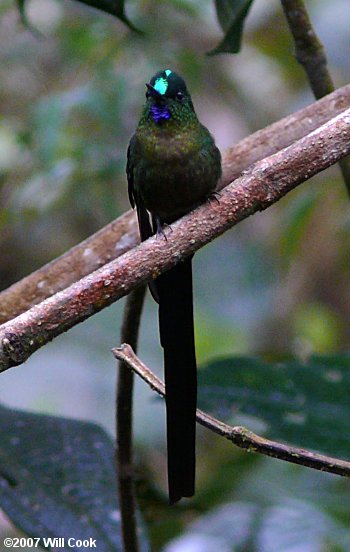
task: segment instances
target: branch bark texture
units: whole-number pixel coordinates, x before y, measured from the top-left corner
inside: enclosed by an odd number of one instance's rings
[[[74,247],[60,257],[31,274],[0,293],[0,323],[4,323],[65,288],[131,249],[139,242],[135,214],[129,211],[83,242]],[[220,185],[224,187],[236,178],[252,164],[290,145],[316,129],[329,120],[350,107],[350,84],[330,95],[275,123],[270,126],[251,135],[223,153],[223,178]]]
[[[327,66],[327,60],[324,48],[313,27],[308,13],[305,4],[304,0],[281,0],[282,6],[291,32],[294,40],[296,57],[299,63],[303,66],[308,78],[312,91],[317,99],[331,93],[334,89],[333,81]]]
[[[298,185],[350,153],[350,108],[316,130],[287,148],[257,163],[242,176],[221,191],[219,202],[207,202],[172,225],[172,232],[167,240],[153,237],[96,271],[0,327],[0,372],[23,363],[31,354],[54,338],[117,300],[135,288],[174,266],[180,260],[188,256],[245,218],[273,204]]]
[[[19,281],[0,293],[0,323],[4,323],[58,292],[70,286],[71,284],[94,271],[105,264],[125,253],[139,242],[139,236],[135,212],[129,211],[65,253],[61,256]]]
[[[255,452],[307,467],[343,476],[350,477],[350,462],[334,458],[267,439],[257,435],[245,428],[240,426],[231,427],[197,408],[196,420],[203,426],[209,429],[217,434],[230,440],[233,444],[250,452]],[[165,387],[163,382],[136,356],[131,347],[127,344],[123,344],[120,348],[113,349],[113,353],[117,359],[122,360],[150,386],[155,391],[161,396],[165,397]]]
[[[307,76],[310,86],[316,99],[319,99],[334,91],[334,84],[327,65],[327,60],[324,48],[315,31],[311,22],[304,0],[281,0],[282,6],[291,32],[294,39],[295,46],[296,58],[303,67]],[[350,158],[346,159],[342,159],[339,164],[348,193],[350,196]]]

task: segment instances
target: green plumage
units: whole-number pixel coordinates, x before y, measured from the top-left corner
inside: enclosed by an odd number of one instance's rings
[[[221,156],[210,133],[199,121],[195,113],[191,99],[183,79],[170,69],[156,73],[147,86],[146,101],[140,121],[128,149],[127,171],[130,202],[136,207],[142,241],[159,231],[164,223],[171,223],[206,200],[214,191],[221,174]],[[195,480],[195,423],[196,401],[196,364],[193,321],[191,257],[179,263],[169,271],[159,276],[150,286],[153,296],[159,304],[159,327],[161,344],[164,350],[164,365],[166,392],[169,496],[171,503],[194,494]]]
[[[184,98],[178,101],[175,96],[156,98],[150,95],[147,99],[139,124],[129,146],[129,172],[132,178],[132,194],[142,202],[145,208],[162,222],[171,222],[191,210],[208,197],[214,190],[221,173],[221,160],[220,153],[210,133],[199,121],[193,108],[192,102],[182,79],[172,72],[169,76],[178,81],[177,92],[180,86]],[[152,116],[153,103],[158,100],[165,103],[171,118],[157,123]]]

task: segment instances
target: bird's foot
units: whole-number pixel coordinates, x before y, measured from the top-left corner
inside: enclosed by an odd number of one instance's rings
[[[208,197],[208,201],[210,202],[215,201],[216,203],[220,203],[219,198],[221,197],[221,193],[218,191],[213,191]]]
[[[156,218],[156,233],[157,237],[160,236],[162,236],[167,242],[167,236],[165,232],[165,228],[166,226],[169,230],[169,234],[170,233],[173,231],[170,225],[166,223],[164,223],[162,224],[159,219],[160,218]]]

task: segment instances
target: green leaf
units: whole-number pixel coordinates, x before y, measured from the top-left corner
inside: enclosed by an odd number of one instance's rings
[[[242,38],[244,23],[253,2],[253,0],[215,0],[216,11],[219,22],[225,34],[224,38],[216,48],[208,53],[208,55],[215,55],[221,53],[238,53],[241,47]]]
[[[101,552],[123,551],[116,488],[113,444],[107,434],[95,424],[62,418],[35,414],[10,409],[0,406],[0,501],[1,507],[11,519],[16,526],[29,535],[42,538],[53,537],[63,537],[67,545],[68,538],[83,539],[96,539],[97,549]],[[143,550],[149,549],[143,539]],[[61,550],[71,550],[68,546]]]
[[[132,30],[137,33],[141,33],[141,31],[135,27],[131,21],[127,18],[125,11],[125,0],[76,0],[78,1],[112,15],[116,17],[125,24]],[[27,0],[17,0],[18,7],[23,24],[32,31],[39,33],[35,28],[33,28],[27,18],[25,8]]]
[[[138,33],[141,33],[141,31],[135,27],[131,21],[127,18],[125,11],[125,0],[76,0],[78,1],[110,14],[115,16],[121,21],[127,25],[130,29]]]
[[[350,458],[350,444],[348,422],[350,418],[350,354],[336,356],[313,356],[306,363],[296,360],[281,362],[267,362],[257,358],[228,358],[212,362],[199,372],[199,406],[225,422],[245,424],[251,429],[272,439],[288,442],[300,447],[317,450],[336,457]]]

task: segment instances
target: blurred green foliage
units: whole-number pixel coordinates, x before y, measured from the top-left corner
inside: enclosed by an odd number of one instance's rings
[[[144,97],[144,84],[157,69],[170,65],[185,77],[201,120],[210,128],[221,149],[313,100],[302,71],[293,57],[293,45],[278,2],[254,2],[245,23],[240,55],[205,56],[223,39],[213,0],[127,1],[127,16],[145,35],[134,34],[118,19],[77,2],[54,0],[26,0],[26,14],[36,34],[22,26],[14,0],[3,0],[0,5],[0,285],[2,289],[66,250],[128,208],[124,170],[126,146],[137,122]],[[244,222],[195,256],[196,339],[201,362],[224,355],[261,355],[271,363],[287,355],[297,358],[288,366],[288,378],[294,379],[312,353],[322,355],[348,349],[350,338],[349,242],[350,232],[348,200],[336,167],[310,180],[267,211]],[[202,551],[221,550],[283,551],[292,550],[349,550],[348,481],[248,455],[202,430],[199,436],[198,492],[194,500],[168,509],[165,492],[165,452],[161,402],[138,383],[135,427],[138,449],[139,496],[154,550],[182,551],[190,542]],[[112,431],[113,405],[113,361],[108,351],[117,344],[121,309],[118,305],[82,324],[34,356],[24,368],[2,376],[1,400],[24,408],[97,420]],[[347,0],[337,0],[330,6],[322,0],[309,2],[312,20],[329,53],[330,67],[339,86],[349,79],[346,18]],[[147,302],[140,349],[141,356],[152,368],[160,363],[154,304]],[[347,423],[334,410],[333,386],[315,369],[309,383],[309,395],[320,377],[323,399],[318,405],[326,428],[332,421]],[[260,364],[249,392],[262,390],[265,364]],[[268,414],[260,404],[253,421],[262,423]],[[341,408],[346,408],[345,388],[339,382]],[[184,541],[166,542],[182,532]],[[317,398],[318,393],[305,407],[311,410]]]

